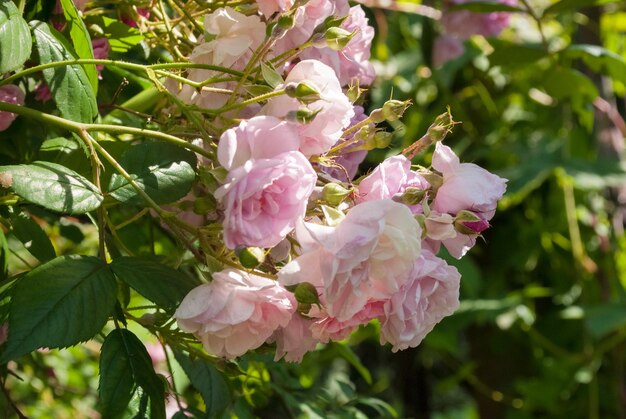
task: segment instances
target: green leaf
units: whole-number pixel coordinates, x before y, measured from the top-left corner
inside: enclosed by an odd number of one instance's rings
[[[56,137],[44,141],[39,150],[37,160],[43,160],[59,164],[84,176],[89,176],[92,174],[90,161],[85,147],[81,147],[82,143],[75,140],[62,137]]]
[[[98,108],[94,92],[89,78],[83,66],[77,65],[67,65],[60,67],[54,67],[43,70],[44,79],[49,86],[58,108],[64,118],[80,122],[92,122],[98,114]],[[38,52],[41,64],[77,59],[78,57],[71,46],[61,33],[41,22],[32,22],[36,48]]]
[[[276,88],[279,85],[284,83],[284,81],[280,74],[276,70],[268,61],[268,63],[262,62],[261,65],[261,70],[263,78],[272,88]]]
[[[117,417],[124,412],[133,395],[136,385],[140,386],[151,399],[152,413],[151,417],[156,418],[165,417],[164,410],[164,394],[165,388],[163,382],[154,371],[151,359],[146,349],[140,340],[131,331],[124,329],[116,329],[108,334],[102,347],[100,362],[99,405],[103,417],[110,418]]]
[[[571,11],[576,11],[581,8],[588,7],[596,5],[602,5],[614,3],[619,3],[624,0],[562,0],[553,4],[544,10],[543,15],[545,16],[549,14],[557,14],[562,12]]]
[[[10,0],[0,0],[0,74],[10,72],[19,69],[30,56],[32,49],[32,41],[30,31],[27,23],[21,15],[16,5]]]
[[[488,57],[491,64],[494,65],[509,67],[522,66],[535,63],[548,55],[542,45],[538,44],[518,44],[511,42],[498,39],[490,39],[489,43],[493,46],[494,50]]]
[[[572,58],[580,58],[594,71],[599,73],[603,71],[608,75],[614,79],[626,84],[626,60],[619,55],[600,46],[592,45],[579,44],[573,45],[563,51],[566,56]]]
[[[12,297],[9,310],[9,336],[5,349],[0,358],[0,365],[19,357],[41,347],[56,348],[68,347],[91,338],[101,330],[113,310],[116,299],[116,285],[114,276],[106,264],[96,257],[75,255],[58,257],[34,269],[18,280],[11,291]]]
[[[133,375],[134,363],[137,363],[136,357],[130,354],[122,335],[129,332],[124,329],[114,329],[106,338],[102,346],[99,364],[100,374],[99,386],[98,390],[99,396],[99,409],[103,416],[113,418],[120,416],[126,409],[134,393],[135,387],[135,380]]]
[[[109,44],[112,51],[118,53],[122,53],[126,52],[133,47],[141,43],[144,38],[139,29],[127,25],[115,19],[105,16],[100,15],[91,20],[103,30],[103,35],[109,40]]]
[[[601,305],[588,307],[584,308],[585,316],[585,323],[591,334],[597,338],[600,338],[622,327],[626,326],[626,304],[622,303],[609,303]]]
[[[581,124],[589,130],[593,127],[593,111],[592,102],[598,95],[598,91],[594,83],[586,76],[580,72],[571,68],[558,67],[552,69],[544,75],[542,82],[542,86],[549,95],[561,100],[569,100],[574,111],[578,114]]]
[[[472,1],[467,3],[457,4],[449,8],[451,11],[466,10],[473,12],[482,13],[487,13],[503,11],[510,12],[524,12],[525,9],[518,7],[509,5],[495,1]]]
[[[86,179],[75,172],[58,164],[40,161],[28,165],[0,166],[0,172],[5,178],[4,187],[8,186],[18,195],[26,200],[57,212],[74,214],[89,212],[99,207],[103,199],[102,195],[96,187]]]
[[[222,374],[212,365],[206,361],[201,359],[192,360],[186,355],[179,351],[174,351],[175,358],[181,366],[189,378],[192,384],[196,389],[201,394],[206,406],[206,412],[208,417],[219,417],[219,413],[223,411],[230,403],[231,395],[227,382]]]
[[[0,280],[4,280],[7,276],[8,265],[8,261],[9,249],[7,240],[5,235],[2,229],[0,227]]]
[[[167,203],[175,201],[185,196],[191,189],[195,176],[196,159],[195,154],[179,147],[167,143],[147,142],[133,147],[123,154],[119,162],[132,177],[139,186],[157,203]],[[112,196],[119,201],[137,204],[144,201],[121,174],[115,173],[112,177],[109,186],[109,191]]]
[[[126,283],[142,295],[168,311],[173,311],[187,294],[199,284],[187,275],[177,270],[162,264],[152,259],[137,257],[121,257],[113,260],[110,266],[117,277],[122,281]]]
[[[343,358],[352,365],[366,382],[371,385],[372,383],[372,379],[371,374],[367,368],[362,363],[358,357],[351,348],[344,344],[340,343],[333,343],[333,347],[337,352],[338,355]]]
[[[56,253],[52,244],[47,235],[37,223],[30,218],[24,213],[14,214],[11,218],[11,222],[13,233],[23,244],[27,250],[41,262],[45,262],[56,257]]]
[[[69,27],[69,32],[76,55],[80,58],[85,59],[94,59],[93,48],[89,33],[83,21],[79,15],[78,11],[72,0],[60,0],[65,18]],[[83,65],[83,67],[92,87],[94,95],[97,95],[98,87],[98,75],[95,64]]]

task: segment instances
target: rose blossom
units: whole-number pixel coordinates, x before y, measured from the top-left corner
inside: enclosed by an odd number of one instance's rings
[[[294,14],[294,26],[283,36],[275,43],[273,54],[277,55],[300,46],[308,41],[317,26],[323,23],[325,19],[331,16],[340,17],[346,16],[349,12],[350,7],[347,0],[309,0],[302,6],[298,7]]]
[[[18,105],[23,105],[24,103],[25,96],[21,89],[15,85],[10,84],[6,85],[0,86],[0,102],[3,102]],[[17,117],[18,115],[10,112],[0,111],[0,131],[3,131],[7,129]]]
[[[260,12],[267,18],[271,17],[274,13],[279,12],[283,12],[290,9],[294,5],[294,0],[257,0],[257,4]]]
[[[432,164],[433,168],[442,174],[443,182],[437,191],[431,206],[432,211],[425,220],[428,247],[434,251],[438,251],[440,243],[444,244],[452,256],[459,259],[475,244],[476,239],[480,233],[489,227],[489,221],[495,213],[498,201],[504,193],[506,188],[506,180],[499,177],[472,163],[460,163],[458,158],[451,149],[441,143],[437,143],[433,157]],[[456,219],[461,211],[467,212],[473,219],[462,221]]]
[[[216,65],[241,70],[247,65],[253,53],[261,44],[265,37],[265,25],[257,15],[247,16],[227,6],[216,10],[205,17],[204,27],[206,32],[215,37],[211,40],[202,43],[194,48],[189,58],[192,63]],[[225,104],[230,95],[206,89],[199,91],[195,88],[185,83],[179,90],[175,82],[167,82],[169,90],[176,91],[183,102],[197,105],[206,108],[217,108]],[[187,76],[190,81],[201,82],[215,76],[219,76],[221,73],[205,69],[190,69]],[[222,82],[215,84],[211,84],[207,87],[225,89],[231,89],[238,84],[234,82]]]
[[[272,280],[237,270],[228,269],[214,274],[212,282],[195,287],[184,299],[175,314],[179,326],[182,330],[192,333],[198,338],[209,353],[226,358],[234,358],[260,346],[273,334],[275,330],[288,324],[295,309],[289,292]]]
[[[214,194],[224,207],[224,240],[226,245],[233,249],[239,246],[271,247],[277,245],[294,227],[297,220],[304,216],[308,198],[312,192],[317,178],[316,174],[308,161],[299,151],[289,151],[274,157],[247,161],[241,166],[235,168],[229,172],[224,184]]]
[[[276,341],[276,347],[275,362],[284,357],[285,361],[292,362],[300,362],[306,352],[313,350],[318,342],[313,336],[311,330],[312,320],[305,318],[296,312],[287,325],[276,330],[270,341]]]
[[[431,186],[422,176],[411,170],[411,163],[404,155],[397,155],[388,158],[375,168],[370,175],[366,177],[359,183],[356,195],[356,201],[361,202],[385,199],[390,199],[399,194],[403,193],[407,187],[413,187],[422,190],[426,190]],[[412,209],[413,212],[421,211],[421,207],[415,205]]]
[[[434,67],[439,67],[449,61],[457,58],[463,54],[464,48],[461,40],[451,35],[443,35],[436,38],[433,47],[433,57],[432,59]]]
[[[445,10],[440,21],[446,34],[454,36],[459,39],[464,40],[475,34],[490,36],[497,36],[509,23],[510,12],[475,13],[468,10],[450,11]],[[517,3],[517,0],[499,0],[497,3],[513,6]],[[471,3],[473,0],[454,0],[450,3],[454,5],[459,4]]]
[[[341,24],[340,28],[344,29],[354,35],[343,49],[337,51],[326,46],[319,48],[311,48],[305,49],[301,55],[302,59],[316,59],[330,66],[335,71],[342,86],[346,86],[357,80],[361,86],[371,84],[375,77],[375,73],[373,65],[369,62],[371,45],[374,35],[374,29],[368,25],[368,20],[360,5],[356,5],[350,9],[347,19]]]
[[[438,322],[455,311],[458,307],[460,275],[457,270],[427,250],[423,250],[410,275],[411,279],[404,284],[401,289],[384,304],[384,314],[381,318],[380,343],[390,342],[393,346],[392,351],[396,352],[411,347],[416,347]]]
[[[378,300],[365,303],[365,306],[351,317],[343,321],[331,316],[323,317],[319,320],[313,323],[311,327],[312,335],[324,344],[330,341],[339,341],[345,339],[357,328],[368,323],[372,320],[384,314],[384,301]]]
[[[296,151],[299,146],[299,139],[297,125],[287,122],[271,116],[258,116],[242,121],[237,127],[226,130],[220,138],[218,146],[218,160],[223,167],[230,170],[244,165],[246,161],[253,159],[271,158],[288,151]]]
[[[92,40],[93,54],[95,59],[107,59],[109,55],[110,44],[107,38],[97,38]],[[98,72],[98,78],[102,79],[101,73],[105,66],[99,63],[96,67]]]
[[[302,247],[303,253],[279,271],[279,282],[285,286],[305,282],[313,284],[321,294],[320,299],[328,316],[332,317],[341,322],[347,321],[367,306],[372,301],[385,299],[394,294],[407,279],[415,259],[419,256],[421,247],[420,242],[421,228],[407,207],[390,200],[378,200],[364,202],[352,208],[337,227],[320,226],[310,223],[299,222],[295,234]]]
[[[432,161],[432,167],[443,175],[443,184],[439,187],[432,205],[432,209],[441,213],[455,214],[462,210],[468,210],[480,215],[483,220],[490,220],[495,213],[498,201],[503,195],[506,189],[506,179],[501,178],[472,163],[460,163],[459,159],[449,147],[437,142]]]
[[[283,118],[291,111],[296,111],[304,106],[317,114],[311,122],[299,126],[299,132],[301,140],[300,151],[307,157],[317,154],[321,154],[329,150],[337,141],[340,137],[344,128],[348,126],[354,114],[353,106],[342,91],[341,86],[333,70],[325,64],[315,60],[304,60],[295,65],[285,80],[285,84],[305,82],[319,92],[320,99],[303,106],[297,99],[283,95],[270,99],[262,112],[267,115]],[[281,85],[276,88],[281,89],[285,86]]]

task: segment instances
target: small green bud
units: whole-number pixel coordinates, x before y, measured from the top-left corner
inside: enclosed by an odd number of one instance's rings
[[[430,126],[427,131],[427,135],[430,140],[430,145],[433,142],[438,142],[443,140],[451,130],[451,129],[456,123],[452,118],[450,111],[448,111],[436,117],[434,121]]]
[[[319,304],[319,296],[317,290],[314,285],[307,282],[303,282],[298,284],[295,289],[294,294],[295,298],[299,303],[312,305],[313,304]]]
[[[332,27],[327,30],[324,35],[328,47],[333,50],[339,51],[345,48],[354,36],[355,36],[356,32],[350,32],[344,29],[337,27]]]
[[[385,131],[379,131],[374,134],[374,140],[376,148],[380,149],[387,148],[391,143],[393,139],[393,134]]]
[[[369,116],[370,120],[374,123],[377,124],[382,122],[385,121],[385,117],[382,108],[379,108],[372,111]]]
[[[350,195],[351,191],[336,183],[329,183],[323,186],[322,193],[322,199],[329,204],[335,206],[339,205],[346,197]]]
[[[455,218],[454,223],[455,230],[463,234],[470,235],[479,234],[485,230],[489,228],[489,223],[478,215],[470,211],[464,210],[458,212]]]
[[[443,183],[443,177],[440,175],[436,173],[432,172],[427,172],[429,173],[422,173],[422,175],[429,183],[430,184],[433,191],[437,191],[441,186]]]
[[[416,205],[420,203],[425,197],[426,191],[415,187],[407,187],[402,195],[401,199],[404,204],[409,205]]]
[[[295,24],[295,20],[293,14],[289,14],[287,15],[282,15],[278,18],[277,25],[280,28],[284,30],[289,30],[293,28]]]
[[[384,104],[382,108],[382,112],[386,120],[390,122],[396,121],[400,119],[406,110],[410,105],[410,101],[389,100]]]
[[[247,247],[240,249],[237,255],[242,266],[248,269],[252,269],[264,262],[265,258],[265,253],[263,249],[256,247]]]
[[[291,111],[287,113],[286,118],[288,121],[295,122],[303,124],[307,124],[314,120],[314,119],[321,110],[322,109],[314,111],[309,109],[305,107],[301,107],[296,111]]]

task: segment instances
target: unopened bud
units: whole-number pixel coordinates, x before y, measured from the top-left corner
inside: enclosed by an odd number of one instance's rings
[[[370,113],[369,117],[372,122],[373,123],[377,124],[382,122],[385,121],[385,117],[383,113],[383,108],[379,108],[374,110]]]
[[[350,32],[344,29],[337,27],[332,27],[327,30],[324,35],[328,47],[333,50],[339,51],[345,48],[352,39],[355,36],[356,32]]]
[[[410,105],[410,101],[389,100],[384,104],[382,108],[382,112],[386,120],[390,122],[399,120]]]
[[[426,191],[415,187],[407,187],[403,193],[401,197],[402,203],[409,205],[416,205],[420,203],[424,198],[426,194]]]
[[[443,177],[440,175],[436,173],[432,172],[429,172],[425,173],[421,173],[422,175],[431,186],[432,190],[436,193],[436,192],[443,184]]]
[[[244,268],[252,269],[264,262],[265,258],[265,253],[263,249],[256,247],[245,247],[238,251],[238,255],[239,261]]]
[[[479,234],[489,228],[489,223],[484,219],[478,215],[472,212],[465,210],[461,210],[455,218],[454,223],[455,230],[463,234],[470,235]]]
[[[303,124],[307,124],[314,120],[316,116],[320,113],[321,109],[314,111],[309,109],[305,107],[301,107],[296,111],[289,111],[286,116],[286,120]]]
[[[289,97],[296,98],[301,102],[305,103],[309,103],[314,102],[320,99],[320,95],[316,88],[305,82],[298,83],[290,83],[285,86],[285,92]]]
[[[329,204],[335,206],[339,205],[346,197],[350,195],[351,191],[336,183],[329,183],[324,186],[322,192],[322,199]]]
[[[327,17],[323,22],[314,28],[313,34],[326,34],[327,30],[333,27],[339,27],[346,20],[348,16],[338,17],[330,15],[332,16]]]
[[[299,303],[312,305],[313,304],[319,304],[319,296],[317,290],[314,285],[307,282],[303,282],[298,284],[293,292],[296,299]]]
[[[278,18],[277,25],[280,28],[284,30],[289,30],[293,28],[295,24],[295,20],[293,15],[291,14],[287,14],[289,15],[282,15]]]
[[[434,121],[427,130],[427,134],[430,140],[430,145],[433,142],[437,142],[442,141],[451,130],[451,127],[455,125],[456,123],[452,118],[450,111],[448,111],[436,117]]]
[[[379,131],[374,134],[374,140],[376,148],[380,149],[387,148],[391,143],[393,139],[393,134],[385,131]]]

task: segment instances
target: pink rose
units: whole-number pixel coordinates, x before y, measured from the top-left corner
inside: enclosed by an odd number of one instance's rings
[[[205,31],[213,37],[210,41],[202,43],[194,48],[189,58],[192,63],[216,65],[241,70],[245,68],[253,53],[261,44],[265,37],[265,25],[257,15],[246,16],[230,7],[223,7],[206,16],[204,24]],[[229,98],[230,94],[211,90],[212,88],[232,90],[237,84],[236,82],[224,82],[208,84],[206,88],[199,90],[187,84],[180,86],[174,81],[169,81],[165,84],[169,90],[177,94],[183,102],[196,105],[203,108],[214,109],[223,106]],[[195,82],[202,82],[213,77],[222,75],[220,73],[205,69],[190,69],[187,75],[188,79]]]
[[[267,18],[271,17],[274,13],[279,12],[283,12],[288,10],[294,5],[294,0],[257,0],[257,4],[260,12]]]
[[[300,142],[296,125],[271,116],[257,116],[247,120],[243,120],[237,127],[226,130],[221,136],[218,146],[218,159],[221,165],[228,170],[243,166],[246,161],[253,159],[265,159],[274,157],[285,152],[297,150]]]
[[[6,85],[0,86],[0,102],[3,102],[18,105],[23,105],[24,103],[25,96],[21,89],[15,85],[10,84]],[[18,115],[10,112],[0,111],[0,131],[3,131],[7,129],[17,117]]]
[[[318,342],[313,336],[311,330],[312,320],[305,318],[296,312],[292,317],[289,323],[284,327],[278,329],[270,340],[276,342],[276,347],[275,362],[284,357],[285,361],[292,362],[300,362],[306,352],[313,350]]]
[[[404,155],[397,155],[388,158],[373,170],[371,174],[366,177],[359,183],[356,195],[356,200],[358,203],[372,200],[391,199],[395,196],[400,195],[405,191],[407,187],[413,187],[425,191],[430,187],[429,183],[420,175],[411,170],[411,163]],[[413,212],[421,212],[421,206],[416,205],[411,208]]]
[[[109,42],[107,38],[96,38],[92,40],[93,53],[95,59],[107,59],[109,55],[110,46]],[[101,71],[104,69],[104,65],[98,64],[96,66],[98,73],[98,78],[102,79],[101,75]]]
[[[368,25],[368,20],[360,5],[356,5],[350,9],[347,19],[341,24],[341,28],[355,34],[345,47],[339,51],[334,50],[328,47],[316,48],[309,48],[303,51],[301,55],[301,59],[316,59],[331,67],[335,71],[342,86],[346,86],[356,81],[362,86],[370,85],[375,77],[374,67],[370,61],[370,54],[371,44],[374,37],[374,29]]]
[[[214,273],[212,282],[196,287],[184,299],[175,314],[179,327],[184,331],[192,333],[198,338],[209,353],[226,358],[234,358],[260,346],[280,327],[285,327],[289,322],[295,310],[290,293],[272,280],[232,269]]]
[[[312,325],[311,329],[313,336],[323,343],[327,343],[330,341],[339,341],[347,338],[357,328],[368,323],[372,320],[381,316],[384,314],[384,302],[379,300],[368,302],[362,309],[349,318],[343,321],[331,316],[323,317]]]
[[[440,67],[449,61],[457,58],[463,54],[464,50],[462,41],[455,37],[450,35],[444,35],[437,37],[433,45],[433,56],[432,61],[434,67]]]
[[[438,189],[432,205],[432,209],[441,213],[457,214],[460,210],[468,210],[480,215],[483,220],[490,220],[495,213],[498,201],[503,195],[506,189],[506,179],[501,178],[472,163],[460,163],[459,159],[450,148],[438,142],[436,146],[432,161],[432,167],[443,175],[443,183]]]
[[[401,289],[384,304],[384,314],[380,319],[381,324],[380,337],[381,344],[388,342],[393,345],[392,351],[396,352],[411,347],[416,347],[438,322],[455,311],[458,307],[460,275],[457,269],[448,265],[428,251],[424,250],[415,264],[409,280],[403,285]]]
[[[295,20],[294,27],[287,32],[275,45],[274,54],[277,55],[297,47],[308,41],[317,26],[323,23],[325,19],[331,16],[340,17],[346,16],[349,12],[350,7],[347,0],[309,0],[302,6],[298,7],[294,14]]]
[[[496,36],[509,25],[510,12],[475,13],[467,10],[462,10],[451,12],[445,10],[440,21],[446,34],[451,35],[459,39],[464,40],[475,34],[487,36]],[[514,6],[518,0],[499,0],[498,3]],[[471,3],[473,0],[453,0],[451,4],[460,4]]]
[[[302,282],[308,282],[317,287],[327,315],[341,322],[345,322],[365,308],[367,304],[376,300],[383,300],[396,293],[406,280],[415,260],[420,254],[421,228],[407,207],[390,200],[376,200],[362,203],[352,208],[336,228],[300,222],[295,233],[299,243],[303,245],[303,254],[285,266],[279,273],[279,282],[284,285],[292,285]]]
[[[306,82],[319,93],[320,99],[303,106],[297,99],[283,95],[270,99],[262,112],[267,115],[283,118],[290,112],[295,111],[303,107],[318,113],[310,123],[299,125],[299,132],[301,140],[300,151],[307,157],[328,151],[337,141],[341,136],[344,128],[348,126],[354,114],[353,106],[342,91],[341,86],[333,70],[323,63],[313,60],[304,60],[295,65],[285,80],[286,83],[295,83]]]
[[[226,245],[233,249],[239,246],[248,246],[271,247],[277,245],[294,228],[296,221],[304,216],[308,199],[314,188],[317,178],[316,174],[308,161],[299,151],[289,151],[273,157],[247,161],[241,166],[236,167],[228,173],[225,183],[214,194],[224,207],[224,240]]]

